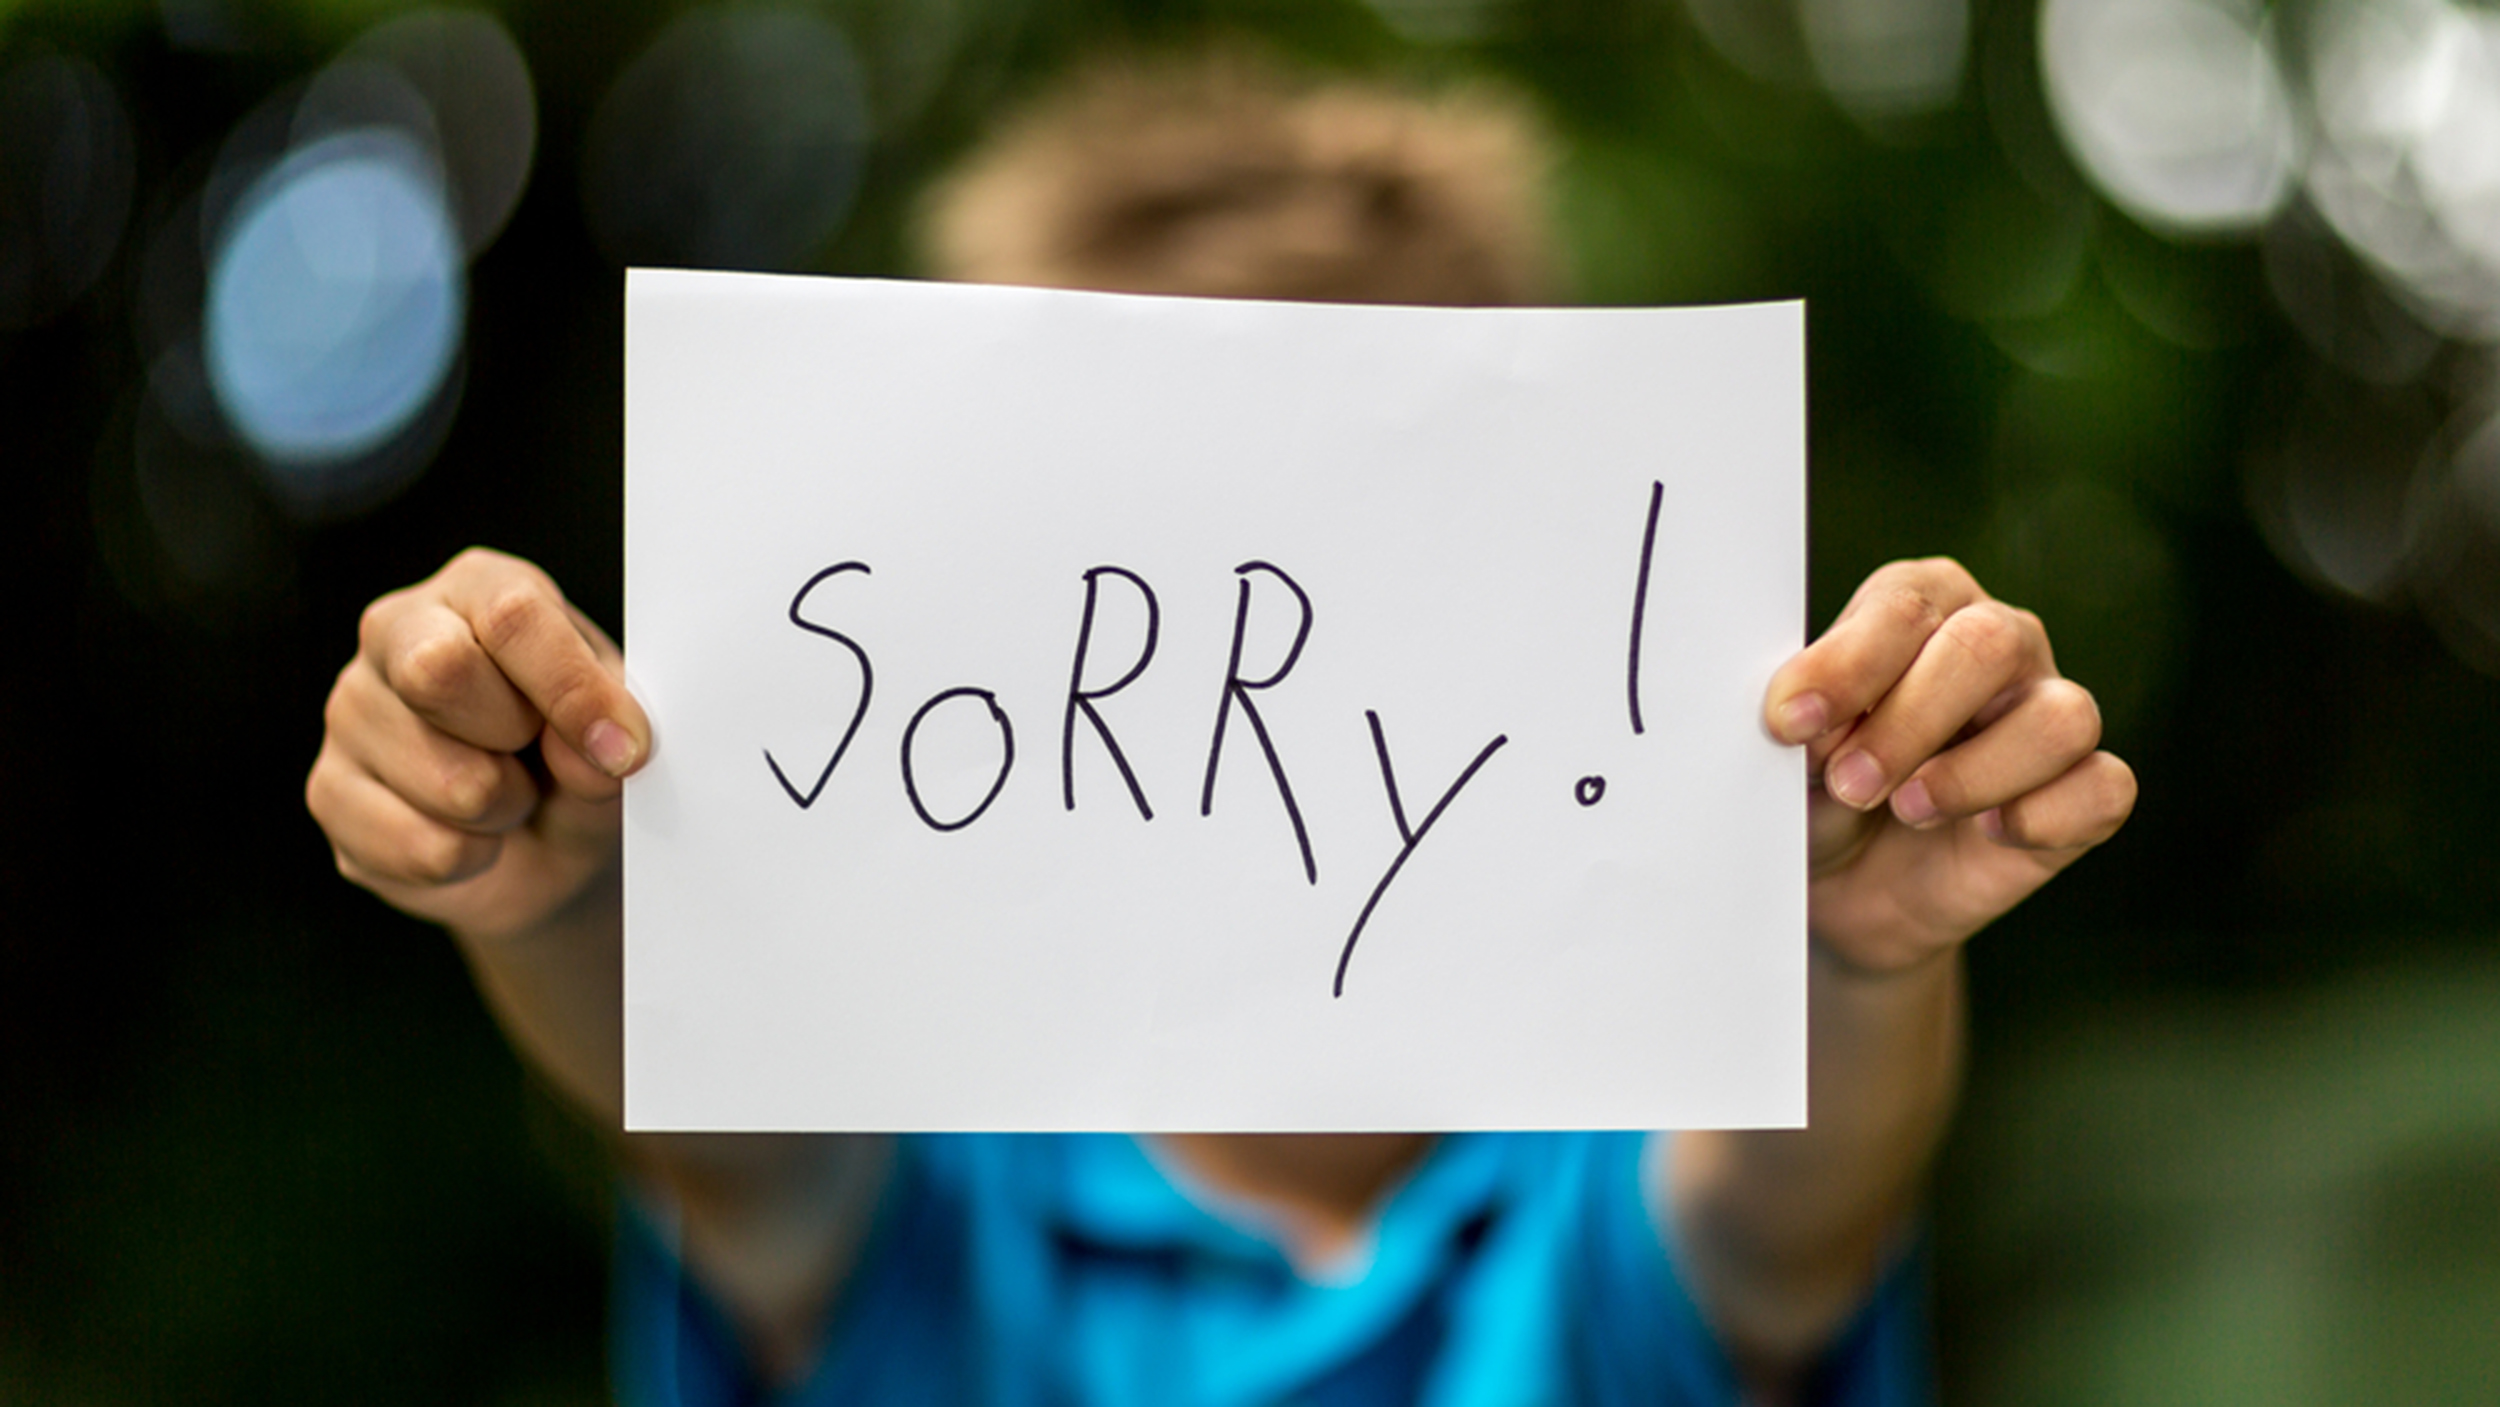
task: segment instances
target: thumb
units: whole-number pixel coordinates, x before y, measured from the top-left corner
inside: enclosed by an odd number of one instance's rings
[[[561,723],[550,717],[538,739],[541,758],[553,788],[545,804],[556,807],[567,801],[603,806],[621,796],[624,776],[640,770],[651,754],[648,742],[633,736],[612,712],[602,712],[582,731],[588,735],[580,744],[568,739]],[[593,757],[592,750],[605,748],[610,759],[627,756],[621,775]]]

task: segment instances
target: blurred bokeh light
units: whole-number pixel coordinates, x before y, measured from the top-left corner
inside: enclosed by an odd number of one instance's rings
[[[864,77],[845,33],[823,14],[793,6],[721,5],[697,9],[677,20],[619,75],[594,116],[584,157],[586,200],[602,246],[616,263],[781,271],[800,269],[840,229],[859,187],[870,135]]]
[[[1803,85],[1811,78],[1796,0],[1683,0],[1692,23],[1723,60],[1756,81],[1779,85]]]
[[[1959,93],[1968,46],[1970,19],[1968,0],[1797,0],[1804,44],[1816,76],[1842,106],[1856,116],[1875,122],[1926,113],[1954,102]]]
[[[466,296],[461,239],[430,156],[390,129],[349,130],[302,146],[275,165],[244,195],[219,238],[211,264],[204,334],[206,362],[220,401],[245,439],[282,471],[320,468],[370,454],[411,423],[443,386],[460,344]]]
[[[428,8],[380,24],[360,35],[314,85],[299,111],[299,124],[336,124],[372,101],[376,69],[410,86],[423,105],[428,135],[451,194],[466,251],[473,257],[489,246],[511,216],[528,182],[537,141],[536,102],[527,63],[507,31],[491,17],[473,11]]]
[[[1424,43],[1449,43],[1481,39],[1493,30],[1500,18],[1502,0],[1368,0],[1372,8],[1400,35]]]
[[[2500,674],[2500,412],[2500,393],[2480,405],[2486,419],[2464,419],[2458,449],[2426,477],[2409,507],[2418,525],[2417,580],[2424,611],[2457,655],[2489,673]]]
[[[2377,386],[2316,370],[2290,398],[2272,438],[2252,454],[2251,505],[2278,556],[2316,584],[2377,604],[2400,602],[2419,508],[2416,488],[2437,426],[2429,396],[2418,388]]]
[[[2150,225],[2189,232],[2245,231],[2256,228],[2280,209],[2300,174],[2301,128],[2274,52],[2272,24],[2256,0],[2047,0],[2042,20],[2041,60],[2053,109],[2080,162],[2112,200]]]
[[[427,466],[456,409],[468,298],[466,264],[493,242],[516,208],[533,164],[537,135],[535,97],[526,61],[499,22],[476,12],[418,9],[366,29],[306,82],[264,101],[227,139],[207,180],[204,283],[196,352],[232,432],[258,456],[278,504],[300,517],[325,518],[367,511],[401,489]],[[174,324],[172,357],[189,355],[187,328]]]
[[[2308,187],[2319,209],[2340,235],[2388,274],[2434,324],[2461,336],[2500,340],[2500,12],[2437,0],[2349,0],[2319,8],[2311,51],[2316,123],[2324,142]]]

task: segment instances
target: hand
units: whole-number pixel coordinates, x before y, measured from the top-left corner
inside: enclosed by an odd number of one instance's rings
[[[305,787],[308,807],[331,841],[340,872],[402,910],[478,937],[532,929],[613,871],[619,845],[621,780],[648,759],[649,721],[621,682],[621,652],[598,627],[569,605],[544,571],[515,557],[472,548],[423,583],[377,599],[362,615],[359,652],[341,673],[325,707],[325,738]]]
[[[1775,674],[1764,701],[1766,726],[1782,742],[1807,745],[1811,778],[1809,922],[1812,933],[1834,957],[1861,971],[1898,972],[1955,947],[2117,830],[2133,807],[2137,784],[2127,764],[2098,748],[2101,718],[2089,692],[2059,675],[2039,618],[1990,598],[1961,565],[1942,558],[1886,565],[1867,579],[1829,630]]]

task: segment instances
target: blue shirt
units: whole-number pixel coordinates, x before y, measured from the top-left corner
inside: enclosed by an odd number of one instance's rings
[[[629,1212],[618,1259],[615,1359],[617,1398],[629,1407],[728,1407],[732,1404],[959,1403],[998,1407],[1267,1407],[1271,1404],[1414,1404],[1418,1407],[1495,1407],[1510,1404],[1736,1404],[1740,1395],[1730,1366],[1675,1272],[1642,1190],[1643,1133],[1529,1133],[1447,1135],[1387,1201],[1372,1239],[1337,1282],[1304,1279],[1269,1239],[1184,1194],[1136,1141],[1123,1136],[958,1135],[905,1137],[862,1259],[833,1309],[826,1350],[808,1380],[777,1396],[758,1390],[718,1312],[686,1275],[651,1222]],[[1906,1267],[1888,1278],[1818,1375],[1812,1402],[1887,1407],[1929,1400],[1919,1299]]]

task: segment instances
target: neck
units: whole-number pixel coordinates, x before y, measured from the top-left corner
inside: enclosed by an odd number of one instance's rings
[[[1247,1202],[1274,1219],[1286,1253],[1298,1266],[1310,1267],[1328,1261],[1352,1247],[1383,1194],[1421,1159],[1433,1140],[1430,1134],[1169,1134],[1152,1141],[1195,1180],[1221,1194]]]

